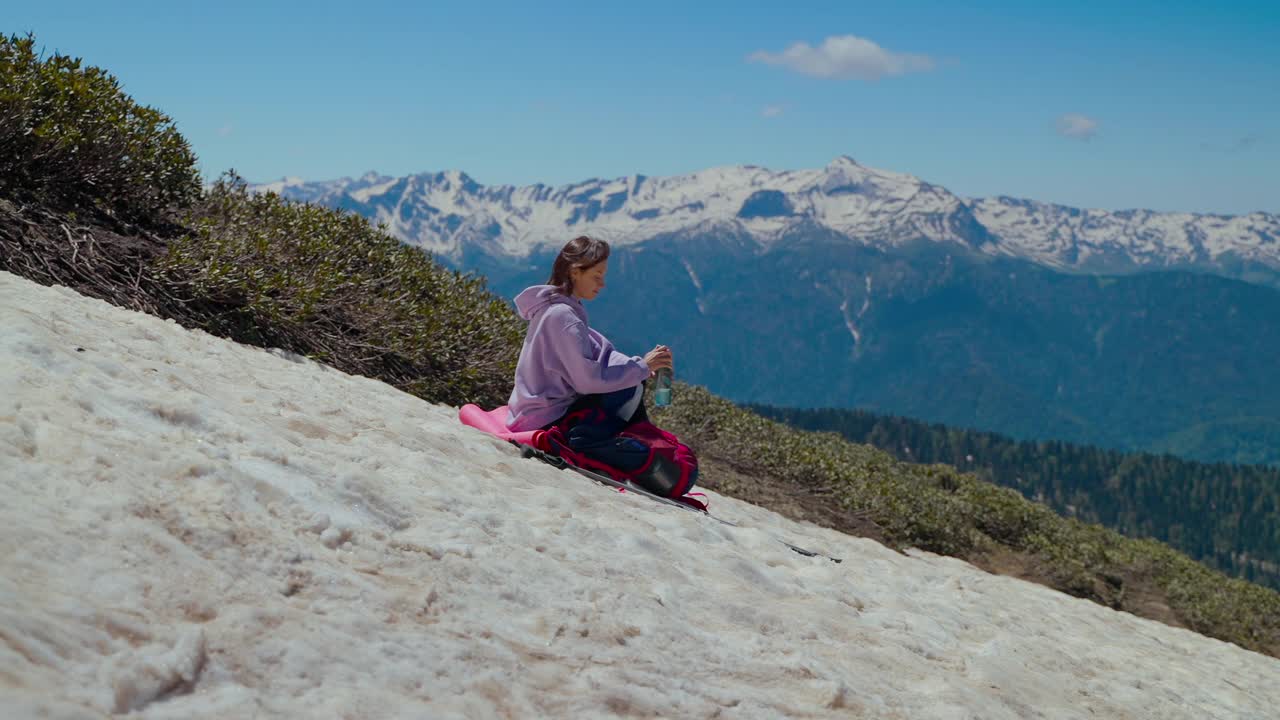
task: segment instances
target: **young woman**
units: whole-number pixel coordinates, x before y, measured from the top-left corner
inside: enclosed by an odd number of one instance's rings
[[[627,356],[615,350],[609,339],[590,327],[583,301],[596,298],[604,287],[610,249],[606,242],[581,235],[565,245],[555,260],[548,284],[529,287],[514,299],[519,315],[530,322],[516,369],[515,384],[508,403],[507,428],[516,432],[549,427],[574,409],[596,405],[628,422],[647,419],[641,402],[644,381],[663,368],[673,369],[672,352],[662,344],[642,356]]]

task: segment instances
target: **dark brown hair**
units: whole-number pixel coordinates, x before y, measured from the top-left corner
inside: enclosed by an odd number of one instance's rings
[[[558,286],[565,295],[572,295],[572,279],[570,273],[571,268],[588,269],[607,259],[610,253],[610,248],[607,242],[583,235],[573,239],[564,246],[556,258],[548,284]]]

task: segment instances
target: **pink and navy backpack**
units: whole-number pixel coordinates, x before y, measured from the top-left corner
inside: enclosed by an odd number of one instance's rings
[[[644,421],[628,424],[598,408],[586,408],[573,412],[546,430],[511,432],[504,426],[508,408],[502,406],[487,411],[473,404],[466,404],[459,410],[459,418],[462,423],[508,440],[557,456],[578,467],[604,474],[617,481],[627,482],[652,493],[701,508],[705,504],[683,497],[693,488],[698,476],[698,462],[692,450],[674,435]]]
[[[545,446],[538,448],[552,453],[579,467],[603,473],[617,480],[626,481],[662,497],[679,499],[691,490],[696,482],[698,473],[697,459],[692,450],[674,435],[646,421],[627,424],[598,407],[574,411],[546,431],[539,439]]]

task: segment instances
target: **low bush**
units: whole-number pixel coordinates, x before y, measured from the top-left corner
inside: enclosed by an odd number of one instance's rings
[[[347,372],[374,377],[433,402],[499,404],[507,400],[525,327],[509,305],[486,290],[484,279],[447,270],[418,249],[405,245],[353,213],[284,200],[274,193],[251,195],[242,180],[230,173],[213,185],[187,219],[190,235],[175,241],[161,264],[166,275],[202,301],[238,308],[242,329],[224,332],[255,344],[278,345],[309,356]]]
[[[187,206],[200,196],[200,180],[193,151],[165,114],[141,105],[123,92],[116,78],[100,68],[83,65],[80,59],[57,54],[44,58],[37,52],[33,36],[0,36],[0,194],[69,209],[93,209],[132,222],[152,222],[170,208]]]

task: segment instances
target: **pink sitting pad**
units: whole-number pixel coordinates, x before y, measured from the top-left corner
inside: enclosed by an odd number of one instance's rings
[[[506,426],[508,411],[507,406],[500,406],[492,410],[486,411],[474,404],[466,404],[459,409],[459,419],[463,424],[476,428],[505,440],[511,440],[528,445],[535,445],[535,435],[543,431],[536,430],[517,432],[510,431]]]

